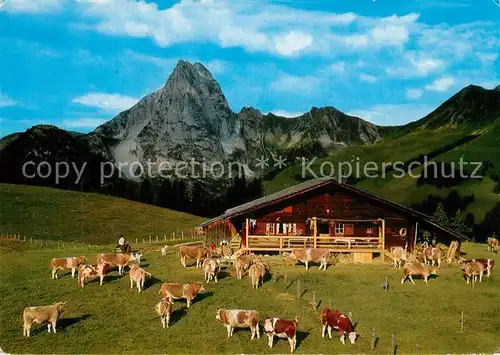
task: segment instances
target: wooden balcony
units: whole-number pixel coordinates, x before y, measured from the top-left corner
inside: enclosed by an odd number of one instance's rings
[[[273,235],[249,235],[247,238],[246,249],[253,251],[290,251],[294,249],[307,248],[323,248],[328,249],[334,252],[355,252],[362,253],[366,252],[373,253],[378,253],[382,252],[384,248],[384,244],[382,239],[378,237],[331,236],[327,235],[321,235],[316,237],[312,236]]]

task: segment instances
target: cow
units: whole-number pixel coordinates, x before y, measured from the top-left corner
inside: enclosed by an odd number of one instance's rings
[[[424,278],[424,282],[428,284],[428,277],[431,275],[437,275],[437,266],[432,266],[424,265],[419,262],[413,262],[404,265],[404,275],[401,281],[401,285],[405,282],[406,278],[410,277],[409,278],[413,284],[415,284],[413,280],[412,276],[421,276]]]
[[[173,304],[170,300],[166,298],[162,298],[159,303],[156,304],[155,309],[161,320],[161,323],[164,329],[169,327],[170,318],[173,311]]]
[[[259,287],[262,283],[267,270],[267,267],[260,261],[256,261],[250,266],[249,271],[249,275],[251,280],[252,288],[258,289]]]
[[[308,269],[309,262],[319,263],[320,265],[318,270],[322,269],[326,270],[328,258],[330,253],[328,249],[315,248],[317,249],[296,249],[291,252],[289,257],[293,259],[297,260],[305,264],[307,271]]]
[[[219,260],[214,259],[210,258],[208,258],[203,261],[202,267],[204,271],[204,281],[210,282],[210,281],[213,277],[216,284],[217,282],[217,276],[220,270],[220,264]]]
[[[124,267],[134,261],[135,261],[135,256],[131,253],[127,254],[121,253],[100,253],[97,258],[97,264],[101,264],[101,263],[105,262],[113,266],[115,265],[118,266],[119,274],[122,275]]]
[[[66,302],[59,302],[52,305],[46,306],[42,306],[26,307],[23,312],[23,336],[30,337],[30,330],[33,323],[41,324],[46,322],[48,325],[48,331],[50,334],[52,326],[53,333],[56,333],[56,323],[59,318],[64,311],[66,306]]]
[[[51,259],[52,279],[58,279],[57,270],[60,269],[71,269],[71,275],[74,279],[75,272],[78,267],[87,260],[85,256],[77,256],[79,257],[56,258]]]
[[[400,246],[396,246],[391,248],[391,252],[393,257],[394,267],[401,267],[407,260],[409,255],[407,253],[406,249]]]
[[[246,310],[232,309],[228,310],[222,309],[217,309],[216,319],[219,321],[227,328],[228,338],[230,338],[233,334],[234,328],[250,328],[251,332],[251,339],[252,341],[255,337],[260,338],[259,325],[259,313],[254,310]]]
[[[488,237],[487,242],[488,246],[488,250],[491,251],[497,252],[499,248],[500,244],[499,240],[497,238],[493,237]]]
[[[434,247],[428,246],[423,249],[423,253],[424,263],[427,264],[434,266],[436,263],[438,267],[439,268],[441,264],[441,258],[442,256],[441,249],[437,247]]]
[[[109,274],[111,267],[111,265],[105,262],[95,265],[82,265],[79,267],[78,278],[78,286],[83,289],[84,285],[85,279],[94,277],[99,275],[100,281],[100,286],[102,286],[103,280],[105,275]]]
[[[464,268],[464,272],[467,283],[468,285],[471,280],[472,282],[472,288],[474,288],[474,285],[478,278],[479,278],[479,282],[481,282],[484,271],[484,265],[479,262],[475,261],[473,262],[467,263]]]
[[[161,253],[163,257],[165,257],[167,252],[168,247],[169,249],[168,245],[166,245],[161,249]]]
[[[234,266],[236,271],[236,275],[238,279],[241,279],[244,271],[250,267],[253,264],[257,257],[254,253],[247,255],[241,255],[237,256],[234,260]]]
[[[269,348],[273,348],[273,340],[274,336],[281,338],[286,338],[290,345],[290,352],[292,353],[295,351],[297,342],[296,337],[298,321],[298,317],[295,317],[294,321],[289,320],[285,320],[275,317],[270,317],[265,320],[263,324],[264,331],[268,337],[268,344]]]
[[[183,266],[186,267],[186,258],[191,258],[196,259],[196,266],[197,268],[202,266],[202,261],[210,255],[211,253],[210,249],[205,247],[189,246],[180,246],[179,251],[180,259]]]
[[[479,258],[477,259],[461,259],[462,267],[462,271],[465,271],[465,267],[467,263],[474,262],[478,262],[482,264],[487,277],[490,278],[492,269],[495,265],[495,260],[487,258]]]
[[[328,308],[324,308],[321,312],[322,336],[324,339],[325,335],[325,330],[328,330],[328,335],[330,339],[332,338],[331,331],[333,329],[337,330],[340,335],[340,339],[341,343],[345,345],[345,339],[347,335],[352,345],[354,344],[358,335],[355,331],[351,321],[349,317],[336,310],[335,311]]]
[[[163,298],[167,298],[172,301],[174,299],[181,299],[185,298],[187,302],[187,308],[189,308],[192,300],[195,298],[198,293],[205,291],[204,287],[201,283],[195,282],[197,283],[187,283],[183,284],[179,283],[162,283],[159,293],[161,293]]]
[[[134,254],[134,258],[136,262],[136,263],[140,265],[142,256],[143,256],[143,253],[136,253]]]
[[[144,287],[144,283],[145,281],[146,275],[151,276],[153,276],[148,272],[146,271],[137,264],[134,263],[130,268],[129,273],[131,288],[132,289],[135,281],[139,292],[141,292]]]

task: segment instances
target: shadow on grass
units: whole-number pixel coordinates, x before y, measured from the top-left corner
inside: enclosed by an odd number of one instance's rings
[[[231,274],[230,272],[225,269],[222,269],[222,270],[218,272],[217,277],[218,280],[221,280],[226,278],[230,276]]]
[[[149,276],[151,277],[147,277],[145,281],[143,290],[146,290],[158,284],[161,284],[162,282],[162,280],[154,276]]]
[[[187,307],[183,306],[181,308],[175,309],[172,313],[170,317],[169,326],[173,325],[176,323],[186,315],[187,315]]]
[[[57,329],[64,329],[78,323],[91,317],[92,316],[88,314],[84,314],[84,315],[76,317],[72,317],[62,318],[58,320],[57,325],[56,324]]]
[[[297,329],[296,335],[296,339],[297,341],[296,346],[297,350],[300,346],[301,342],[305,340],[309,334],[312,329],[313,331],[313,328],[311,328],[306,332],[298,330]]]
[[[124,274],[121,275],[117,274],[115,275],[106,275],[103,280],[103,285],[120,279],[126,275]],[[99,277],[96,278],[91,281],[95,281],[99,282]]]
[[[191,300],[191,306],[199,302],[200,302],[206,298],[210,297],[214,295],[214,292],[212,291],[204,291],[203,293],[199,293],[195,298]]]

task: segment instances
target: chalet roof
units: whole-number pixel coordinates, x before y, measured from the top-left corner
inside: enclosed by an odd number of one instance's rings
[[[326,185],[334,184],[355,194],[364,196],[371,200],[375,200],[382,204],[390,206],[402,212],[407,215],[410,215],[419,219],[423,222],[447,234],[454,236],[455,238],[463,240],[468,238],[450,229],[440,225],[429,216],[423,213],[403,205],[383,198],[360,189],[351,185],[339,182],[333,178],[319,178],[309,180],[277,192],[229,209],[221,215],[204,222],[200,226],[206,226],[216,221],[235,217],[242,214],[248,213],[255,210],[278,201],[284,199],[313,190]]]

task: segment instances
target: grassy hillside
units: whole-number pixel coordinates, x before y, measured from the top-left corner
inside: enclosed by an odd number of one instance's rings
[[[128,200],[92,193],[84,193],[41,187],[5,184],[0,184],[0,233],[18,233],[32,238],[58,240],[79,241],[97,244],[107,244],[116,242],[118,234],[122,234],[131,241],[135,238],[143,238],[151,234],[166,235],[171,236],[174,231],[178,236],[182,229],[188,234],[190,229],[202,222],[204,218],[145,204],[134,202]]]
[[[499,350],[498,335],[500,331],[500,279],[495,268],[491,278],[476,284],[475,291],[464,281],[459,265],[443,266],[438,277],[430,279],[427,286],[422,280],[400,284],[402,271],[387,264],[360,265],[354,264],[338,264],[319,272],[316,265],[306,272],[304,266],[284,267],[278,257],[265,257],[270,263],[273,276],[282,275],[278,280],[267,280],[259,290],[251,290],[248,276],[238,280],[233,269],[223,270],[218,283],[205,284],[206,292],[196,299],[188,311],[185,307],[185,301],[176,301],[170,329],[162,329],[154,310],[161,282],[186,282],[203,280],[203,271],[192,266],[185,269],[181,266],[174,248],[170,250],[166,258],[162,258],[159,251],[144,252],[143,266],[154,275],[155,279],[148,279],[146,290],[139,294],[135,288],[130,290],[129,275],[119,276],[115,270],[106,278],[102,287],[95,281],[88,282],[84,289],[77,288],[76,279],[72,279],[67,272],[60,272],[60,280],[51,280],[47,262],[53,257],[61,256],[57,250],[24,250],[4,252],[4,241],[0,241],[0,252],[2,259],[0,291],[3,301],[0,305],[0,347],[8,353],[95,353],[242,354],[289,354],[288,341],[275,339],[274,349],[267,348],[267,338],[261,330],[261,338],[250,342],[250,330],[235,330],[232,339],[226,339],[226,329],[214,319],[218,308],[257,309],[261,316],[276,316],[289,319],[299,316],[297,353],[323,354],[342,353],[391,353],[391,335],[395,334],[398,354],[416,353],[418,343],[420,353],[492,353]],[[335,331],[331,340],[322,338],[318,312],[314,312],[310,303],[314,290],[320,309],[330,304],[344,313],[351,312],[359,337],[355,345],[341,344]],[[51,304],[58,301],[66,301],[69,306],[58,323],[58,334],[48,334],[44,325],[33,325],[31,339],[22,338],[21,313],[26,306]],[[499,262],[499,256],[486,251],[486,245],[464,243],[466,257],[493,257]],[[374,351],[370,350],[372,328],[375,328],[378,341]],[[386,275],[391,288],[388,293],[383,290],[381,284]],[[460,311],[464,311],[464,333],[460,334]],[[299,300],[296,296],[296,286],[299,279],[303,293]],[[283,275],[287,275],[289,285],[285,286]],[[66,250],[64,255],[72,255],[71,250]],[[93,259],[96,252],[85,256]],[[73,254],[81,254],[82,250],[75,250]]]

